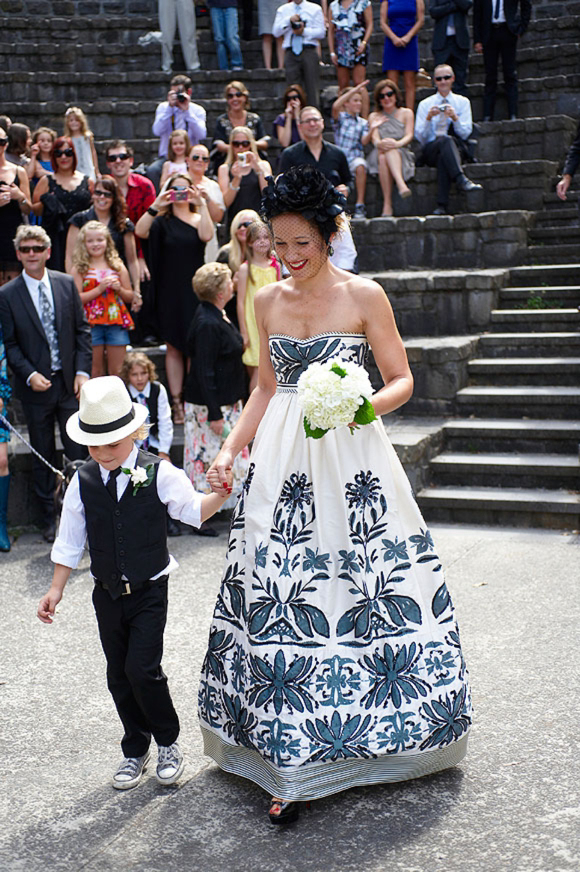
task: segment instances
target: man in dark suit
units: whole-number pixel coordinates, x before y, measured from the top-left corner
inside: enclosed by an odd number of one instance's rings
[[[72,279],[63,273],[46,269],[46,263],[51,254],[50,239],[42,227],[23,225],[18,228],[14,243],[17,257],[23,266],[23,274],[0,288],[0,314],[8,363],[15,376],[15,393],[22,402],[32,446],[55,466],[55,420],[59,423],[60,433],[65,452],[70,459],[79,459],[85,456],[85,450],[68,438],[65,428],[66,421],[78,408],[78,398],[82,384],[89,378],[92,356],[90,332],[79,296]],[[55,476],[44,463],[34,458],[34,479],[36,492],[41,502],[44,520],[43,535],[46,541],[53,542],[55,535],[55,511],[54,502]]]
[[[505,89],[508,103],[508,115],[511,120],[517,118],[518,106],[518,85],[516,65],[516,55],[518,40],[526,31],[531,17],[531,0],[474,0],[473,14],[474,48],[477,53],[483,52],[485,71],[484,106],[484,121],[493,120],[497,85],[498,62],[501,55]]]
[[[557,186],[556,191],[559,198],[565,201],[567,198],[567,192],[570,186],[573,177],[580,163],[580,122],[579,122],[575,138],[570,147],[567,154],[561,178]],[[580,198],[578,204],[580,209]]]
[[[468,11],[473,4],[473,0],[429,0],[429,14],[435,22],[433,31],[432,48],[435,66],[448,63],[453,68],[455,75],[454,92],[467,96],[466,84],[470,43],[470,37],[467,22]]]

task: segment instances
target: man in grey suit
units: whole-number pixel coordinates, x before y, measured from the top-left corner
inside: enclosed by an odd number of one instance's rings
[[[18,228],[14,242],[17,257],[23,266],[22,275],[0,287],[0,315],[8,363],[15,376],[15,392],[22,403],[32,446],[55,466],[55,421],[58,421],[61,438],[67,456],[71,459],[81,459],[86,455],[84,449],[69,439],[65,429],[66,420],[78,409],[78,398],[82,384],[89,378],[92,360],[91,337],[78,292],[71,277],[62,273],[46,269],[46,263],[51,253],[49,237],[42,227],[23,225]],[[53,542],[55,535],[55,510],[54,503],[55,475],[35,457],[34,462],[34,484],[43,510],[43,535],[46,541]]]
[[[470,39],[467,21],[468,12],[473,4],[473,0],[429,0],[429,14],[435,22],[433,31],[432,48],[435,66],[448,63],[453,69],[455,74],[454,92],[467,96],[467,89],[466,85],[470,44]]]

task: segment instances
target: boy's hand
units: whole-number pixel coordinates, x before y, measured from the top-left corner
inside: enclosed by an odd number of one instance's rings
[[[55,609],[62,597],[62,591],[51,588],[40,601],[37,610],[37,616],[41,622],[48,624],[53,622],[52,617],[55,613]]]

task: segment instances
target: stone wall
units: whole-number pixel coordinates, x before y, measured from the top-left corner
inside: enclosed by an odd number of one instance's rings
[[[77,15],[157,15],[157,0],[93,0],[89,2],[85,0],[0,0],[0,14],[31,16],[41,15],[46,16],[71,17]]]

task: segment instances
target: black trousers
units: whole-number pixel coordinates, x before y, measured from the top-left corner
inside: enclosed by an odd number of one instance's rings
[[[469,50],[460,48],[457,44],[456,36],[447,36],[445,47],[438,49],[433,49],[433,53],[434,67],[443,64],[448,64],[452,67],[455,74],[455,81],[453,84],[453,92],[466,96],[468,95],[468,90],[466,84],[468,69],[468,64]]]
[[[169,693],[167,678],[161,666],[163,650],[163,636],[167,614],[167,579],[152,582],[145,588],[113,600],[108,591],[94,585],[93,600],[102,646],[107,662],[107,683],[125,731],[121,744],[124,757],[138,757],[147,753],[152,734],[158,745],[169,746],[177,740],[179,733],[179,720]]]
[[[70,460],[83,459],[88,456],[88,450],[74,442],[67,435],[65,425],[69,417],[78,410],[78,403],[75,397],[68,392],[61,371],[51,375],[52,388],[41,394],[42,403],[23,403],[23,409],[29,433],[31,445],[54,466],[56,466],[55,422],[58,422],[60,434],[65,454]],[[33,464],[34,486],[41,505],[45,521],[50,523],[55,517],[54,495],[56,482],[54,473],[41,461],[34,457]]]
[[[451,184],[463,171],[459,152],[453,137],[446,135],[435,138],[437,139],[424,145],[422,151],[422,157],[425,163],[429,166],[437,168],[437,202],[439,206],[447,207],[448,203]]]
[[[516,55],[518,39],[509,29],[506,24],[501,24],[492,28],[492,35],[483,48],[485,72],[484,103],[484,118],[492,120],[494,115],[498,76],[498,63],[501,56],[505,90],[508,104],[508,117],[517,115],[518,107],[518,84],[516,64]]]
[[[291,84],[296,83],[301,85],[307,93],[307,105],[319,108],[320,104],[320,59],[315,46],[305,45],[300,55],[294,54],[290,48],[286,48],[284,56],[286,83]]]

